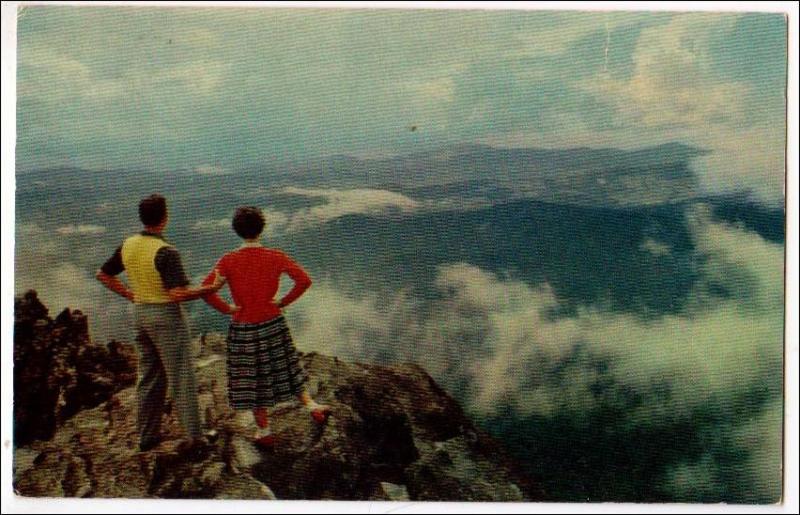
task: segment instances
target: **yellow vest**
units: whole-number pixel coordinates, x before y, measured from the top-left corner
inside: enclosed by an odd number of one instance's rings
[[[156,253],[162,248],[170,245],[158,237],[140,234],[129,237],[124,242],[121,249],[121,256],[127,277],[134,295],[134,303],[158,304],[171,302],[162,282],[161,276],[155,266]]]

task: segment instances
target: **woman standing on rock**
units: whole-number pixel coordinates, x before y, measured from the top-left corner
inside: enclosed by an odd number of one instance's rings
[[[288,327],[281,310],[299,298],[311,286],[311,280],[303,268],[281,251],[264,247],[259,241],[265,222],[262,212],[256,207],[241,207],[236,210],[232,224],[234,231],[245,241],[241,247],[224,255],[205,280],[203,284],[214,284],[220,274],[227,282],[234,302],[231,306],[215,293],[204,297],[206,302],[219,311],[232,316],[227,342],[228,384],[229,401],[233,410],[252,410],[257,427],[256,444],[262,447],[271,447],[275,442],[270,429],[267,408],[298,397],[316,422],[324,423],[330,410],[328,406],[317,404],[310,396],[304,386],[308,376],[302,368]],[[294,281],[294,287],[278,302],[274,301],[283,272]]]

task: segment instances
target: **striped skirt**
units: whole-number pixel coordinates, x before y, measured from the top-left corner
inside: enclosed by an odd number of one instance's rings
[[[228,397],[231,407],[236,410],[245,410],[262,407],[271,407],[279,403],[294,399],[302,390],[308,376],[299,363],[299,358],[288,327],[283,315],[263,323],[255,324],[232,323],[229,329],[227,344]]]

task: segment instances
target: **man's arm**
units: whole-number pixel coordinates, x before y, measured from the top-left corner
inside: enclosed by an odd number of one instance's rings
[[[96,277],[105,287],[132,302],[134,298],[133,292],[116,276],[121,273],[124,269],[121,256],[121,247],[119,247],[110,259],[104,263],[100,270],[96,273]]]
[[[190,286],[182,265],[179,253],[173,247],[164,247],[157,252],[155,265],[161,276],[166,291],[171,301],[177,303],[195,300],[204,296],[218,291],[225,283],[224,277],[218,275],[212,284],[194,288]]]
[[[134,298],[133,294],[119,278],[107,274],[100,269],[95,276],[105,287],[132,302]]]
[[[217,280],[214,284],[201,286],[196,288],[194,288],[187,286],[182,286],[168,289],[167,292],[172,302],[178,303],[195,300],[210,294],[214,293],[220,289],[225,282],[224,278],[218,276]]]

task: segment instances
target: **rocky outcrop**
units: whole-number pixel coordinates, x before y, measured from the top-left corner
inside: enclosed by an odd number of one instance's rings
[[[65,421],[50,440],[36,440],[15,449],[14,486],[18,494],[33,496],[208,498],[251,499],[446,500],[522,501],[534,498],[531,487],[495,442],[473,426],[456,402],[440,388],[421,367],[411,364],[388,367],[346,362],[319,354],[302,355],[302,363],[309,373],[309,389],[319,402],[329,404],[333,410],[326,424],[317,426],[304,408],[294,404],[279,405],[270,415],[277,441],[273,450],[261,451],[252,445],[253,421],[245,414],[233,412],[227,406],[225,360],[218,350],[225,347],[220,335],[209,335],[197,340],[201,348],[197,360],[200,402],[207,426],[215,431],[212,443],[200,449],[183,450],[181,430],[171,414],[165,415],[164,441],[149,452],[138,452],[135,422],[135,388],[125,388],[94,408],[84,410]]]
[[[48,316],[48,310],[39,300],[35,291],[31,291],[15,299],[14,324],[14,395],[15,445],[24,445],[36,439],[50,439],[57,427],[80,410],[96,406],[107,400],[116,392],[136,382],[136,353],[133,347],[112,341],[107,346],[94,344],[89,337],[87,318],[79,311],[63,310],[54,320]]]

